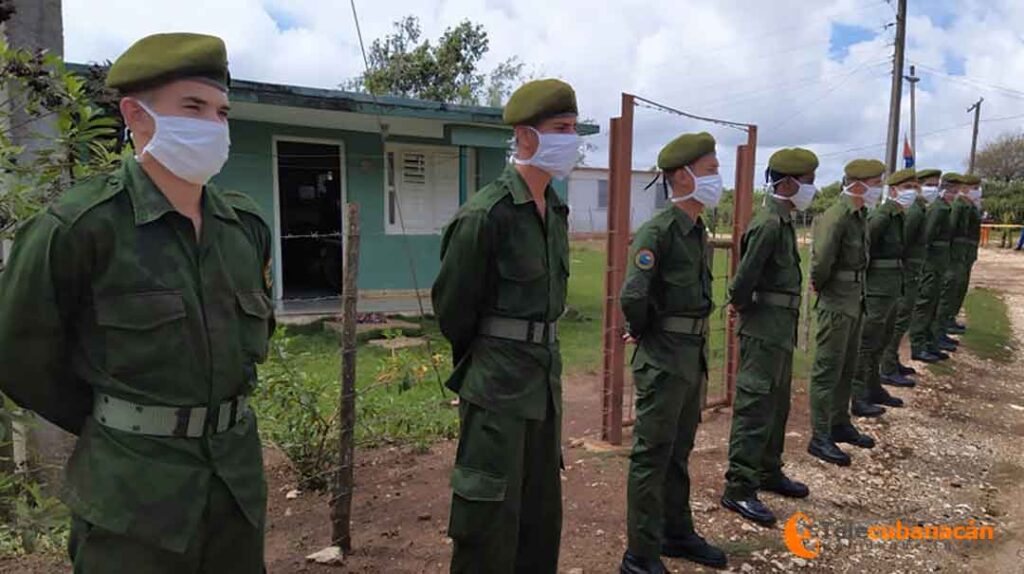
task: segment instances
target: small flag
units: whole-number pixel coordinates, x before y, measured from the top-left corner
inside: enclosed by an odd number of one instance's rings
[[[915,163],[914,153],[905,134],[904,142],[903,155],[905,166],[903,167],[908,168],[914,167]]]

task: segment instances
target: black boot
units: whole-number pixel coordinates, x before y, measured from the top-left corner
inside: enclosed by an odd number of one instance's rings
[[[852,400],[851,411],[852,414],[859,417],[878,417],[885,413],[885,409],[860,398],[856,398]]]
[[[875,440],[869,436],[859,432],[852,424],[833,427],[831,433],[831,439],[837,443],[847,443],[862,448],[869,449],[875,447]]]
[[[772,527],[776,522],[776,516],[754,495],[741,499],[731,498],[725,495],[723,495],[720,501],[722,506],[737,513],[744,518],[765,527]]]
[[[782,478],[776,483],[766,485],[762,485],[761,490],[772,492],[790,498],[806,498],[809,494],[809,489],[804,483],[792,480],[788,477],[782,474]]]
[[[922,350],[920,351],[914,351],[912,354],[912,360],[928,363],[936,363],[942,360],[938,354],[928,350]]]
[[[945,352],[941,350],[936,349],[929,351],[936,356],[937,356],[939,361],[944,361],[950,359],[950,355]]]
[[[620,567],[620,574],[665,574],[667,570],[660,558],[649,559],[634,555],[627,550],[624,555]]]
[[[885,385],[910,388],[916,386],[916,382],[904,375],[896,373],[880,374],[880,382]]]
[[[665,537],[662,542],[662,555],[674,558],[683,558],[699,564],[713,568],[725,568],[728,564],[726,554],[720,549],[711,545],[695,532],[679,537],[671,538]]]
[[[808,453],[815,457],[827,462],[841,466],[849,466],[851,461],[848,455],[838,447],[830,437],[814,435],[808,446]]]
[[[898,366],[898,373],[903,376],[908,376],[916,374],[918,372],[914,368],[898,363],[897,368]]]
[[[954,322],[954,323],[946,328],[947,332],[951,334],[955,334],[960,335],[966,333],[966,326],[962,324]]]
[[[883,405],[889,407],[900,408],[904,406],[904,402],[899,398],[891,395],[883,388],[869,394],[869,402],[870,402],[876,405]]]
[[[936,346],[940,351],[949,352],[956,352],[957,348],[957,345],[947,338],[941,338],[937,341]]]

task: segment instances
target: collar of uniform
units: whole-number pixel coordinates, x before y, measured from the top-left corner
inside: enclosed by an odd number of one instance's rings
[[[769,209],[781,218],[783,222],[788,223],[792,221],[792,215],[789,207],[790,201],[769,196]]]
[[[211,213],[221,219],[238,222],[239,218],[233,207],[225,200],[220,189],[210,183],[204,187],[203,194],[204,203]]]
[[[156,186],[134,158],[124,161],[122,177],[132,202],[135,218],[135,224],[139,226],[147,224],[157,220],[165,214],[176,210],[166,197]],[[222,219],[238,221],[238,217],[234,210],[224,199],[214,186],[206,185],[203,191],[203,205],[214,215]]]
[[[142,168],[135,158],[126,159],[122,167],[123,173],[122,179],[131,199],[135,218],[135,222],[137,226],[148,224],[158,219],[166,213],[176,211],[166,197],[156,186]]]
[[[903,212],[903,210],[899,208],[899,204],[894,200],[889,200],[882,203],[878,208],[885,211],[882,212],[900,216]]]
[[[684,235],[688,235],[692,230],[692,229],[698,225],[698,222],[690,218],[690,216],[682,209],[674,205],[672,207],[674,220],[679,226],[681,231]],[[700,221],[700,217],[698,215],[698,221]]]
[[[843,204],[846,208],[848,212],[859,215],[862,215],[866,210],[866,206],[863,205],[859,208],[853,204],[853,197],[844,193],[840,193],[844,203]]]
[[[519,205],[527,203],[534,202],[533,196],[528,186],[513,164],[509,163],[502,174],[501,178],[506,187],[510,191],[514,204]],[[545,197],[549,205],[553,207],[561,207],[563,203],[549,183],[545,191]]]

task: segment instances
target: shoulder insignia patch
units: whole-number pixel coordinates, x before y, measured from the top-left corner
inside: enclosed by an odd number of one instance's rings
[[[655,265],[655,254],[649,249],[641,249],[636,254],[634,258],[634,264],[638,269],[646,271],[652,269]]]
[[[264,267],[263,272],[263,278],[267,289],[271,291],[273,283],[272,274],[272,262],[268,259]]]

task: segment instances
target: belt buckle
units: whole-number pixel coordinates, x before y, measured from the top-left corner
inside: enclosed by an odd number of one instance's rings
[[[190,424],[192,412],[192,409],[188,407],[180,407],[175,410],[176,425],[172,431],[172,436],[178,438],[188,437],[188,431]]]

